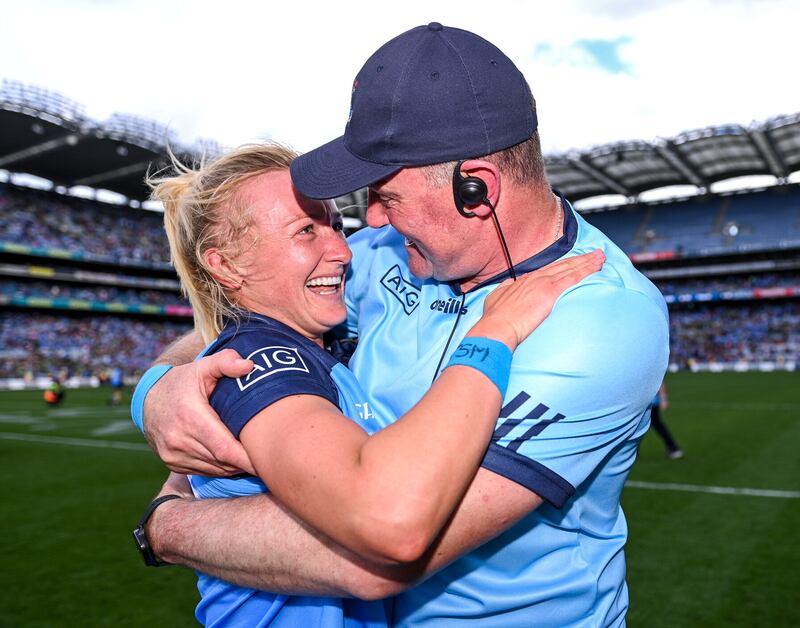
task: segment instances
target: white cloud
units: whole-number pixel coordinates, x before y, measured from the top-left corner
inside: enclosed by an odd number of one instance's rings
[[[796,47],[795,32],[800,10],[794,1],[715,2],[711,0],[652,2],[574,0],[561,2],[498,0],[490,5],[470,0],[437,2],[410,0],[395,6],[371,2],[206,2],[139,0],[108,2],[34,0],[5,7],[0,32],[1,76],[55,90],[85,105],[89,114],[102,120],[116,110],[148,117],[170,125],[185,142],[202,135],[229,145],[270,136],[305,150],[341,134],[348,111],[351,81],[364,61],[384,41],[410,27],[435,20],[474,31],[499,45],[524,71],[538,100],[544,147],[551,151],[628,139],[649,139],[711,124],[742,123],[800,110],[800,101],[792,74]],[[609,74],[575,51],[574,41],[629,38],[619,49],[620,58],[630,67],[630,74]],[[547,55],[533,54],[542,43],[551,47]]]

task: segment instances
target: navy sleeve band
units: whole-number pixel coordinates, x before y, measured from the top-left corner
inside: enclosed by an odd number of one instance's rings
[[[325,386],[306,380],[300,380],[301,387],[286,387],[279,391],[272,392],[268,397],[264,395],[257,395],[243,399],[237,403],[224,410],[217,408],[213,402],[212,406],[220,415],[223,422],[237,439],[239,439],[241,430],[249,421],[263,410],[278,401],[289,396],[306,395],[321,397],[339,409],[338,401]],[[297,419],[302,420],[303,416]]]
[[[497,444],[491,443],[482,463],[482,467],[509,479],[531,490],[557,508],[561,508],[575,492],[575,488],[561,476],[539,463]]]

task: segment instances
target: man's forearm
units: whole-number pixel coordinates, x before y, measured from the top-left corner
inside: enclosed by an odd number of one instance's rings
[[[172,342],[154,361],[153,365],[167,364],[175,366],[186,364],[194,360],[197,355],[205,347],[201,335],[196,331],[192,331]]]
[[[381,599],[412,586],[414,575],[414,568],[377,567],[362,561],[322,535],[312,530],[267,495],[230,499],[178,500],[167,502],[157,510],[148,526],[148,536],[157,556],[166,561],[187,566],[238,585],[285,594],[349,597]]]
[[[406,566],[375,566],[348,552],[306,525],[266,494],[250,497],[226,499],[175,500],[164,504],[156,510],[148,527],[148,536],[157,556],[165,560],[190,567],[239,585],[278,593],[329,596],[350,596],[368,599],[379,599],[402,592],[469,551],[503,532],[542,502],[540,498],[518,484],[481,469],[448,525],[423,559]]]

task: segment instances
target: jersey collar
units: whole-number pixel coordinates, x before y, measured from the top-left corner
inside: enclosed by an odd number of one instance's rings
[[[223,329],[215,342],[226,342],[231,338],[235,336],[241,331],[250,331],[254,329],[262,329],[265,327],[281,332],[291,337],[295,337],[299,342],[311,344],[318,348],[318,345],[307,338],[288,325],[269,316],[241,308],[236,308],[236,317],[225,317]]]
[[[563,209],[563,235],[549,246],[533,256],[513,266],[517,276],[531,272],[557,260],[562,257],[572,249],[577,238],[578,226],[574,211],[571,205],[559,190],[552,190],[559,197]],[[467,290],[468,294],[490,285],[501,283],[510,277],[510,271],[506,270]],[[452,283],[452,289],[458,294],[462,293],[457,283]]]

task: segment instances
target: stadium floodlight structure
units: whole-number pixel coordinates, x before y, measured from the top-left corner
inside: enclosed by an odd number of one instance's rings
[[[85,186],[96,188],[105,186],[112,187],[114,181],[146,172],[157,159],[166,152],[166,147],[177,143],[166,126],[154,120],[127,114],[115,113],[102,123],[85,125],[83,130],[86,137],[90,135],[99,140],[110,140],[117,143],[113,150],[115,155],[124,159],[124,163],[73,180],[73,186]],[[143,149],[137,159],[128,160],[134,146]]]
[[[221,156],[224,152],[224,148],[219,142],[205,138],[199,138],[187,149],[189,154],[207,161],[215,159]]]

